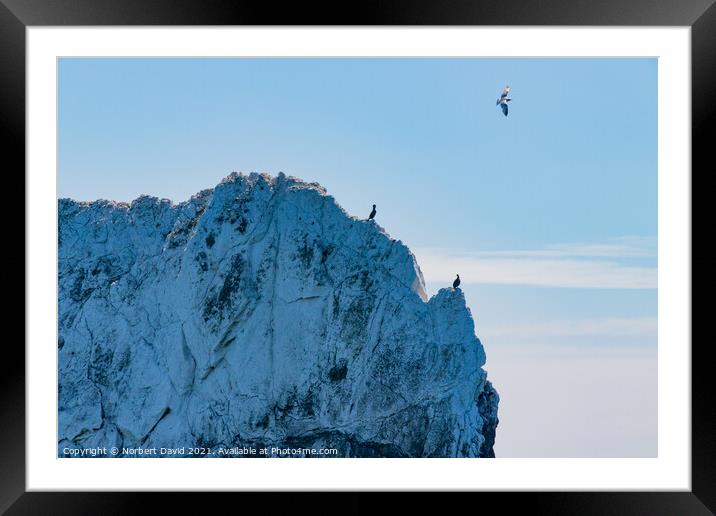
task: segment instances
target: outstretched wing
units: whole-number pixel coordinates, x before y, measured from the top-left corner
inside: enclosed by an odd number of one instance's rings
[[[507,103],[501,103],[500,105],[503,113],[506,117],[508,114],[508,107]]]
[[[509,86],[505,86],[501,95],[501,99],[507,97],[510,91],[510,87]]]

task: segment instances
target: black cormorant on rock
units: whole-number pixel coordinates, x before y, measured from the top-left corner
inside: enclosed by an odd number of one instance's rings
[[[377,212],[376,211],[376,206],[377,205],[373,204],[373,208],[369,216],[369,220],[375,219],[374,218]]]
[[[460,280],[459,273],[453,283],[453,288],[456,289],[458,288],[461,282]]]

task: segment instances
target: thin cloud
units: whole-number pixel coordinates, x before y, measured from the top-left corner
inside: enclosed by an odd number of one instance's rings
[[[493,284],[564,288],[652,289],[657,288],[657,267],[637,266],[621,263],[620,259],[655,256],[655,245],[645,240],[636,245],[634,240],[621,242],[601,244],[555,245],[540,249],[474,252],[437,248],[423,248],[413,249],[426,282],[442,282],[451,281],[458,272],[464,284]]]
[[[658,329],[658,319],[650,316],[641,318],[609,318],[578,320],[551,321],[542,323],[524,324],[491,327],[489,332],[491,337],[573,337],[585,337],[589,336],[602,337],[656,337]]]
[[[656,256],[656,239],[638,238],[640,239],[624,238],[611,243],[588,244],[560,244],[548,245],[541,249],[496,251],[478,251],[470,254],[483,257],[511,257],[556,258],[644,258]]]

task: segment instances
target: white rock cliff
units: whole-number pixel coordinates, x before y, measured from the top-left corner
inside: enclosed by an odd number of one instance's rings
[[[420,268],[407,247],[384,232],[375,222],[351,218],[320,185],[289,177],[233,173],[212,190],[205,190],[180,204],[145,196],[130,203],[59,201],[59,456],[68,448],[111,447],[207,447],[214,456],[218,447],[336,448],[343,457],[492,457],[499,399],[482,368],[486,358],[461,290],[444,287],[428,301]]]

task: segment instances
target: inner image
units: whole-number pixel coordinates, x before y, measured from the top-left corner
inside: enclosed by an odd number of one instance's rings
[[[657,457],[657,59],[641,58],[63,58],[58,60],[58,221],[57,456],[63,458],[404,458]]]

